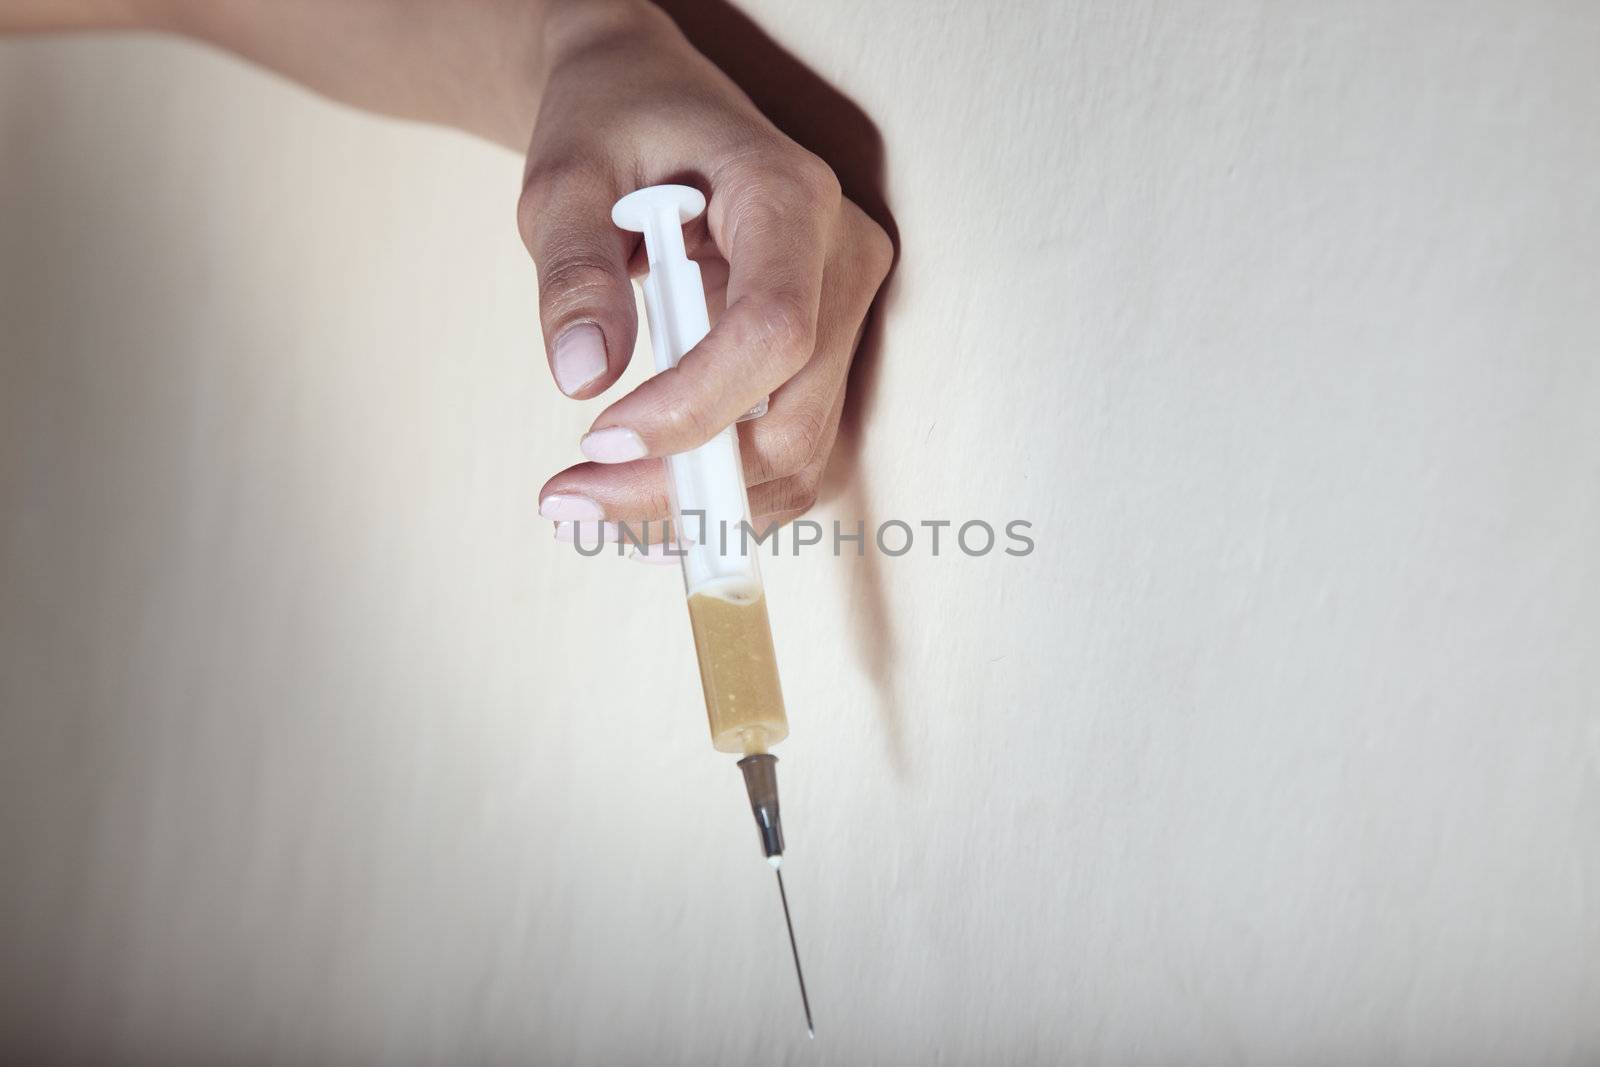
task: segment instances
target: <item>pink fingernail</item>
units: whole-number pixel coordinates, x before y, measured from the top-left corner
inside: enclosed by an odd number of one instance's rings
[[[615,544],[622,540],[620,524],[615,522],[577,521],[558,521],[555,525],[554,536],[556,541],[563,543],[577,543],[585,547],[591,547],[598,543]]]
[[[540,500],[539,513],[545,519],[564,521],[595,520],[602,518],[603,510],[595,501],[579,494],[565,493],[553,493]]]
[[[648,452],[641,438],[631,430],[623,427],[609,427],[586,434],[580,441],[580,449],[587,458],[598,463],[621,463],[643,458]]]
[[[603,335],[598,327],[592,324],[584,323],[569,328],[555,342],[552,355],[552,368],[558,387],[570,397],[601,376],[608,369]]]

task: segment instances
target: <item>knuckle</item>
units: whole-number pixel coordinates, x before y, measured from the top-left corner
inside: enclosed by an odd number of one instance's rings
[[[565,255],[558,255],[546,264],[540,264],[540,290],[542,300],[547,304],[564,304],[581,303],[609,290],[619,281],[615,269],[597,258],[576,253]]]
[[[715,430],[710,424],[707,414],[700,405],[693,403],[689,398],[678,396],[665,401],[657,410],[658,423],[672,440],[689,440],[701,442],[710,438]]]
[[[825,417],[820,411],[807,407],[796,412],[787,420],[785,458],[791,472],[805,467],[815,454],[825,431]]]
[[[518,228],[531,251],[539,239],[556,229],[554,224],[560,220],[562,206],[572,191],[584,189],[604,179],[606,171],[603,160],[575,146],[548,146],[528,163],[517,203]]]
[[[784,509],[798,514],[810,510],[817,502],[821,481],[821,472],[819,468],[807,467],[789,478],[786,483],[783,498]]]
[[[804,149],[799,149],[789,169],[793,177],[813,200],[814,206],[828,206],[836,203],[843,197],[839,180],[833,169],[817,155]]]
[[[869,221],[867,227],[866,250],[866,259],[874,282],[880,283],[886,278],[893,263],[894,253],[893,243],[885,230],[876,223]]]
[[[539,230],[544,213],[565,181],[572,168],[567,162],[542,162],[530,165],[517,201],[517,215],[519,230],[525,241],[531,247]]]
[[[518,231],[526,247],[531,251],[534,245],[535,229],[539,205],[544,201],[533,192],[532,186],[526,184],[519,195],[516,207],[516,215]]]
[[[820,230],[835,213],[842,201],[841,184],[832,168],[817,155],[791,142],[769,142],[728,168],[728,187],[735,191],[731,204],[734,216],[748,216],[785,222],[807,220],[808,227]]]
[[[823,419],[810,409],[803,409],[781,417],[768,416],[758,422],[755,443],[764,480],[786,477],[795,474],[807,465],[813,456],[824,429]]]
[[[809,464],[794,476],[796,480],[796,487],[799,499],[803,501],[803,506],[808,508],[816,502],[819,494],[823,478],[823,466],[819,464]]]
[[[782,369],[792,374],[809,361],[814,346],[815,332],[814,317],[806,301],[795,292],[779,292],[766,297],[761,306],[759,316],[760,328],[769,346],[775,354]]]

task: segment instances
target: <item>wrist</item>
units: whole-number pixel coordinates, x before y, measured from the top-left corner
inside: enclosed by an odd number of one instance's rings
[[[644,39],[676,31],[672,20],[650,0],[547,0],[542,39],[542,69],[548,71],[580,53],[634,39]]]
[[[541,102],[554,70],[588,49],[608,46],[631,37],[643,37],[672,30],[673,24],[653,3],[638,0],[501,0],[487,21],[483,61],[494,70],[499,89],[488,94],[471,93],[462,105],[493,100],[493,113],[471,115],[470,120],[454,123],[519,151],[527,149]]]

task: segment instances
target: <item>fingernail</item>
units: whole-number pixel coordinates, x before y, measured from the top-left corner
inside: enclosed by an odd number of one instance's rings
[[[579,521],[558,521],[555,525],[554,536],[556,541],[564,543],[572,543],[576,540],[579,545],[592,546],[598,543],[613,544],[621,542],[622,538],[620,524],[615,522]]]
[[[573,395],[602,375],[608,369],[603,334],[595,324],[584,323],[569,328],[555,342],[552,360],[553,372],[559,388],[567,395]]]
[[[540,500],[539,513],[544,519],[564,521],[595,520],[602,518],[603,512],[600,506],[590,498],[578,494],[564,493],[553,493]]]
[[[637,548],[633,549],[629,558],[636,562],[647,564],[677,564],[682,557],[682,550],[675,544],[670,546],[664,543],[654,543],[641,550]]]
[[[641,438],[631,430],[623,427],[610,427],[586,434],[580,441],[580,449],[587,458],[598,463],[620,463],[642,458],[648,453]]]

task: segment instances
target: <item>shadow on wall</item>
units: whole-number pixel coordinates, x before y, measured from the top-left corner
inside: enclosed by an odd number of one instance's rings
[[[827,162],[838,177],[844,194],[886,230],[894,245],[896,265],[900,259],[901,239],[885,197],[885,150],[875,123],[858,106],[770,38],[750,17],[725,0],[656,0],[697,48],[729,76],[786,135]],[[822,489],[823,502],[839,502],[847,517],[870,518],[870,487],[861,462],[863,428],[876,400],[883,313],[892,300],[896,271],[892,268],[866,320],[852,368],[839,434]],[[876,690],[894,771],[905,772],[904,725],[894,683],[895,639],[879,556],[868,552],[853,570],[857,610],[850,613],[864,667]]]

